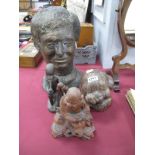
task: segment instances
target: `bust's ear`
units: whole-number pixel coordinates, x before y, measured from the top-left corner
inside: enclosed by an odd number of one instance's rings
[[[73,14],[75,13],[70,12],[70,16],[72,20],[73,24],[72,22],[73,26],[73,29],[74,33],[75,41],[78,41],[79,40],[80,32],[80,22],[77,16],[78,15]]]
[[[37,39],[35,39],[33,38],[34,45],[39,52],[41,48],[40,49],[41,45],[40,47],[40,41]]]
[[[31,29],[32,37],[34,44],[34,45],[38,51],[40,51],[40,47],[42,46],[40,46],[41,42],[40,44],[39,34],[38,30],[36,26],[32,24]]]

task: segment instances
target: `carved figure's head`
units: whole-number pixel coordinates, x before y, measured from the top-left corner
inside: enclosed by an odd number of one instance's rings
[[[72,88],[69,88],[63,100],[60,100],[63,102],[60,102],[60,108],[63,114],[64,113],[68,113],[66,112],[72,113],[76,113],[81,111],[84,107],[85,106],[83,96],[80,91],[79,88],[74,87],[70,87]]]

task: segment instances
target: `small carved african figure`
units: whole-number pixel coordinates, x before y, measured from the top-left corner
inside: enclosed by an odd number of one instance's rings
[[[54,76],[54,65],[51,63],[50,63],[46,65],[46,74],[45,79],[46,83],[44,83],[48,85],[46,87],[48,94],[48,110],[52,112],[55,112],[57,108],[58,107],[59,107],[60,98],[62,97],[63,93],[65,93],[67,91],[68,87],[66,86],[61,82],[59,82],[59,80],[55,74]]]

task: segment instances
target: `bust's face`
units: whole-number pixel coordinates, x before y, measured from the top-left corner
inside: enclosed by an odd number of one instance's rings
[[[75,47],[75,43],[74,36],[72,30],[68,29],[70,28],[58,28],[55,30],[46,34],[43,34],[40,39],[40,49],[43,55],[43,56],[47,63],[51,63],[54,64],[54,68],[57,69],[67,69],[68,67],[73,65],[73,60]]]

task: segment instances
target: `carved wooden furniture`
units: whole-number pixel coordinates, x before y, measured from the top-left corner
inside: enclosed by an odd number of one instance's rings
[[[119,55],[116,55],[112,57],[113,62],[112,71],[114,82],[114,91],[120,91],[119,82],[120,84],[119,77],[119,69],[123,68],[122,67],[122,65],[120,65],[120,61],[127,55],[128,50],[128,46],[132,46],[133,47],[135,46],[134,42],[133,42],[128,38],[127,37],[125,33],[124,27],[125,17],[126,19],[126,14],[130,5],[130,4],[132,0],[120,0],[119,5],[119,6],[118,10],[116,10],[118,13],[118,20],[117,22],[118,26],[118,30],[122,46],[122,49]],[[134,68],[134,65],[131,65],[125,64],[125,67],[130,67]]]

